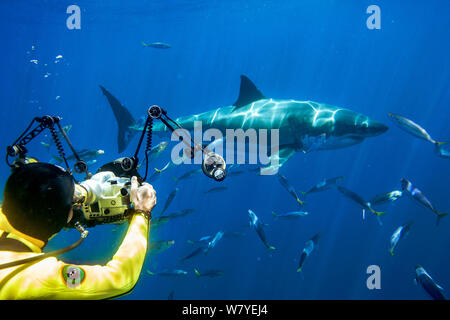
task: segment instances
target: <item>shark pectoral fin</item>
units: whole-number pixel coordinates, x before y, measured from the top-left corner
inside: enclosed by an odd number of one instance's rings
[[[269,159],[270,161],[270,165],[262,168],[260,170],[260,175],[274,175],[278,173],[279,168],[281,168],[287,160],[289,160],[295,153],[295,149],[290,147],[284,147],[286,148],[281,148],[278,153],[274,154],[271,155]]]
[[[269,167],[264,167],[260,169],[260,175],[273,175],[277,174],[279,167],[280,166],[267,166]]]
[[[241,75],[241,80],[239,96],[237,100],[233,105],[235,107],[233,111],[241,107],[249,104],[255,101],[261,100],[266,98],[257,88],[249,78],[244,75]]]

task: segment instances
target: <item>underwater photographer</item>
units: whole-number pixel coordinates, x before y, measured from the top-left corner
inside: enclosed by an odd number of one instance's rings
[[[133,170],[122,177],[116,172],[102,170],[79,184],[69,170],[52,164],[38,162],[26,156],[27,151],[25,145],[45,129],[50,129],[54,138],[56,124],[78,160],[74,168],[78,173],[87,172],[87,166],[77,155],[59,123],[59,118],[46,116],[41,118],[35,118],[28,128],[12,145],[8,147],[7,164],[13,169],[5,185],[3,203],[0,212],[0,299],[104,299],[116,297],[130,292],[138,280],[145,258],[148,244],[149,222],[151,218],[151,212],[156,203],[155,189],[144,181],[139,184],[137,171]],[[71,220],[76,216],[87,226],[113,222],[129,224],[127,233],[116,253],[106,265],[69,265],[55,257],[80,245],[88,233],[80,222]],[[63,249],[47,253],[42,252],[50,239],[62,229],[74,226],[81,234],[80,239],[75,244]],[[117,168],[118,161],[106,165],[107,168]],[[61,142],[56,138],[57,150],[63,150]],[[17,157],[13,164],[9,164],[8,157]],[[27,134],[33,123],[38,123],[37,127]],[[59,152],[65,160],[65,153]]]
[[[166,111],[157,106],[151,106],[135,152],[132,157],[119,158],[100,167],[94,175],[88,172],[88,167],[78,154],[60,123],[61,118],[48,116],[34,118],[24,132],[7,148],[6,161],[12,172],[5,185],[3,203],[0,213],[0,299],[104,299],[117,297],[128,293],[135,287],[144,263],[148,244],[151,213],[156,203],[156,193],[152,186],[146,182],[149,159],[148,155],[151,150],[153,119],[159,119],[188,146],[188,154],[201,150],[204,155],[202,170],[206,176],[220,182],[226,177],[226,163],[221,156],[195,143],[191,138],[189,143],[179,136],[169,121],[178,128],[182,128],[174,121],[168,117]],[[89,233],[85,228],[106,224],[120,224],[129,222],[129,226],[125,237],[115,255],[105,266],[95,265],[71,265],[55,258],[79,246]],[[27,144],[48,128],[50,132],[60,157],[64,161],[66,168],[47,163],[42,163],[28,156]],[[76,228],[80,233],[80,240],[65,248],[43,254],[43,249],[51,238],[64,228]],[[72,173],[60,138],[65,139],[76,160],[72,170],[79,174],[86,174],[84,181],[78,182]],[[138,155],[145,136],[145,174],[142,178],[137,169],[141,166]]]

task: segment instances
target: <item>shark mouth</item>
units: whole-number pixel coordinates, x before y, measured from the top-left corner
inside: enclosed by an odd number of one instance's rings
[[[349,135],[337,136],[332,136],[328,137],[325,141],[318,146],[317,149],[321,150],[332,149],[342,148],[354,145],[360,143],[364,140],[364,137],[357,135],[351,134],[347,134]]]

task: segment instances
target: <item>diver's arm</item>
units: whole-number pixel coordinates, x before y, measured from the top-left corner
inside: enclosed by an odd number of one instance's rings
[[[143,213],[137,213],[132,216],[127,233],[123,241],[118,250],[111,260],[104,266],[97,265],[93,266],[85,265],[69,265],[55,259],[52,268],[58,275],[48,281],[41,281],[43,286],[48,287],[52,291],[48,293],[48,299],[103,299],[115,297],[128,293],[136,284],[142,269],[147,251],[149,227],[149,218]],[[136,180],[133,176],[130,193],[131,199],[134,205],[135,209],[150,212],[156,203],[156,199],[155,192],[151,186],[145,183],[139,188]],[[76,279],[70,283],[70,279],[67,279],[67,273],[71,268],[78,269],[81,273],[79,278],[81,282]]]
[[[125,294],[133,289],[140,275],[147,251],[149,224],[148,219],[141,214],[135,214],[132,218],[126,235],[118,250],[111,260],[104,266],[75,265],[72,267],[79,267],[84,275],[80,277],[81,283],[73,286],[67,284],[68,279],[64,279],[63,272],[67,271],[68,265],[58,260],[58,273],[61,275],[59,284],[52,291],[54,296],[50,299],[103,299],[110,298]]]
[[[42,299],[64,299],[68,300],[79,299],[91,300],[96,299],[106,299],[116,297],[130,292],[136,284],[143,266],[146,254],[149,226],[148,218],[143,214],[133,214],[127,233],[119,248],[111,260],[105,265],[70,265],[53,257],[47,258],[36,263],[22,265],[13,269],[0,270],[0,299]],[[66,274],[72,270],[76,270],[80,276],[71,278]],[[14,253],[6,253],[7,261],[14,257]],[[37,255],[34,253],[22,253],[21,255]]]

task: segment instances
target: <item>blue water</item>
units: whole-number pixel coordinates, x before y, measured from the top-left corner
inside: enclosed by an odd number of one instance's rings
[[[172,117],[198,113],[231,104],[237,99],[240,74],[248,75],[267,97],[317,101],[356,110],[388,125],[390,129],[384,134],[348,148],[294,155],[280,170],[298,190],[306,190],[326,177],[345,176],[341,184],[369,199],[377,194],[400,189],[400,177],[406,177],[421,189],[441,212],[450,211],[449,182],[450,160],[437,157],[431,144],[414,138],[397,128],[387,116],[388,111],[401,114],[421,124],[437,140],[450,140],[450,44],[450,3],[440,0],[422,1],[352,0],[220,1],[216,0],[90,1],[48,1],[2,0],[0,4],[1,65],[0,82],[1,123],[0,132],[3,147],[13,142],[33,117],[48,114],[62,116],[64,125],[72,123],[71,140],[78,149],[104,149],[106,154],[97,160],[102,163],[134,152],[137,136],[123,154],[117,154],[117,124],[98,85],[103,85],[127,106],[137,120],[152,103],[164,106]],[[229,187],[227,191],[206,195],[202,193],[218,184],[202,175],[178,183],[171,179],[194,167],[174,168],[154,182],[160,210],[171,191],[177,186],[181,188],[167,212],[191,208],[196,210],[193,214],[170,222],[150,233],[153,240],[175,240],[175,245],[163,253],[147,257],[141,277],[133,292],[120,299],[165,299],[173,289],[175,299],[429,299],[424,290],[413,283],[415,265],[420,263],[443,288],[450,288],[450,217],[436,228],[434,214],[407,197],[382,208],[387,211],[381,227],[370,212],[363,221],[360,208],[334,189],[308,196],[305,208],[311,215],[290,222],[274,219],[270,211],[284,212],[299,209],[298,205],[273,176],[258,176],[251,173],[229,178],[220,185]],[[113,232],[115,226],[96,226],[82,246],[63,257],[89,264],[108,262],[118,247],[126,230],[126,225]],[[187,240],[215,233],[220,230],[245,232],[242,238],[222,239],[208,255],[199,256],[180,264],[178,259],[193,251]],[[273,251],[267,250],[253,230],[244,227],[248,220],[247,209],[252,209],[268,226],[265,230],[270,243],[277,248]],[[414,219],[410,234],[400,242],[394,257],[388,253],[389,239],[395,228]],[[296,270],[304,243],[318,232],[323,232],[318,246],[305,263],[302,276]],[[81,30],[67,30],[66,7],[76,3],[81,9]],[[368,30],[366,7],[375,3],[381,8],[381,30]],[[62,247],[78,239],[76,230],[62,232],[48,244],[48,250]],[[29,147],[30,155],[48,162],[56,150],[48,151],[38,143],[49,139],[42,136]],[[369,290],[366,284],[370,264],[381,267],[381,290]],[[146,269],[156,272],[166,269],[182,269],[190,272],[185,277],[148,277]],[[221,269],[225,274],[219,278],[196,278],[194,270]],[[141,41],[164,41],[173,46],[167,50],[141,47]],[[2,189],[10,171],[6,165],[0,166],[0,182]],[[161,167],[170,159],[167,151],[149,167]],[[56,55],[63,55],[61,62],[54,64]]]

